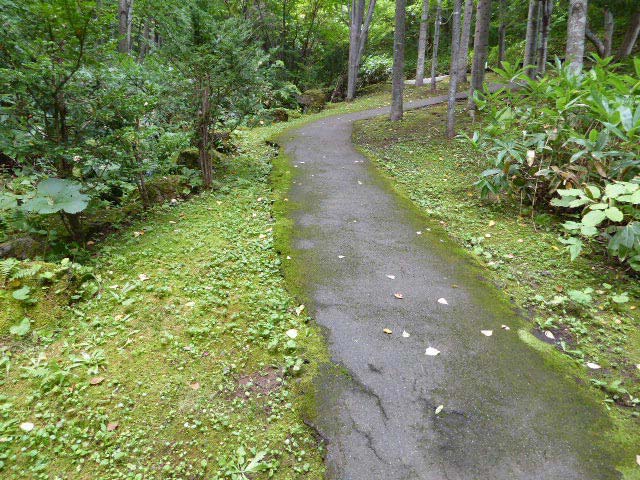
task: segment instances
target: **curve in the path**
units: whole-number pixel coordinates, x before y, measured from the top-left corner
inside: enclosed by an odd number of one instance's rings
[[[544,357],[519,338],[519,326],[524,326],[500,293],[481,279],[476,266],[446,239],[427,232],[427,221],[391,192],[350,142],[353,121],[387,113],[387,108],[328,118],[312,123],[282,139],[297,175],[288,198],[295,203],[294,261],[302,272],[313,315],[326,332],[333,361],[343,368],[329,368],[318,378],[316,426],[327,440],[327,478],[342,480],[374,479],[475,480],[600,480],[621,478],[613,466],[617,460],[605,449],[603,435],[610,427],[608,419],[582,386],[547,364]],[[410,103],[409,108],[444,102],[444,96]],[[427,346],[441,351],[437,356],[425,355]],[[482,335],[480,330],[493,330],[493,336]],[[448,300],[448,306],[437,302],[439,298]],[[383,328],[391,329],[393,334],[383,334]],[[403,299],[393,297],[401,291]]]

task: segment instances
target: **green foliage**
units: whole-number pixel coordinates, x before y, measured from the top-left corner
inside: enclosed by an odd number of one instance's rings
[[[583,238],[605,241],[610,254],[638,269],[640,202],[637,178],[640,170],[640,59],[635,59],[635,74],[617,73],[610,59],[601,60],[596,57],[594,66],[583,74],[575,75],[558,64],[551,74],[533,81],[507,62],[497,72],[505,82],[515,82],[523,87],[518,89],[502,89],[494,93],[485,92],[476,96],[478,107],[486,113],[489,123],[484,130],[467,138],[475,148],[487,152],[493,164],[483,172],[477,184],[482,196],[508,194],[523,202],[544,208],[555,207],[572,211],[580,209],[579,221],[568,221],[563,225],[573,236],[561,240],[575,259],[583,249]]]
[[[393,63],[393,58],[389,55],[381,54],[379,55],[368,55],[363,61],[360,70],[359,80],[363,87],[364,86],[384,82],[389,80],[391,75]]]

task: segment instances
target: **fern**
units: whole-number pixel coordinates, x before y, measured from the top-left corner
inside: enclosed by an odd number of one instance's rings
[[[22,279],[34,277],[42,268],[42,265],[38,264],[34,264],[32,265],[28,265],[23,268],[19,269],[15,272],[11,278],[12,280],[17,279]]]
[[[0,261],[0,277],[4,285],[11,277],[13,272],[16,267],[20,262],[14,258],[8,258]]]

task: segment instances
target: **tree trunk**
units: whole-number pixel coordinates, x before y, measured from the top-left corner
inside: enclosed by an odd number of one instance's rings
[[[604,38],[604,57],[608,57],[612,55],[612,50],[614,27],[614,20],[613,15],[610,9],[606,8],[604,14],[604,27],[605,31]]]
[[[436,92],[436,79],[438,59],[438,54],[440,34],[440,30],[442,11],[442,0],[437,0],[437,5],[436,16],[434,24],[434,38],[432,48],[431,82],[431,91]]]
[[[150,50],[151,41],[151,27],[152,19],[147,18],[144,24],[144,28],[141,40],[139,55],[138,60],[141,63],[144,59]]]
[[[578,73],[582,70],[584,53],[585,35],[587,16],[587,0],[570,0],[567,28],[566,58],[565,61],[573,73]]]
[[[491,0],[480,0],[477,9],[476,25],[474,39],[474,53],[472,66],[471,85],[469,96],[469,107],[474,108],[473,97],[474,91],[481,89],[484,81],[485,73],[485,68],[488,52],[489,27],[491,16]]]
[[[548,51],[548,41],[551,25],[551,17],[553,10],[553,0],[543,0],[542,5],[542,22],[540,36],[540,44],[538,50],[538,58],[537,75],[545,75]]]
[[[347,93],[346,100],[351,101],[355,98],[358,68],[357,66],[358,60],[359,41],[360,37],[365,4],[365,0],[352,0],[351,16],[350,37],[348,67],[348,72]]]
[[[367,14],[365,18],[359,42],[358,54],[357,59],[357,65],[358,69],[355,74],[357,74],[361,65],[362,60],[368,39],[371,24],[373,16],[375,10],[376,0],[369,0],[369,4]]]
[[[630,55],[640,33],[640,10],[636,10],[631,17],[631,21],[624,38],[622,43],[616,55],[616,60],[622,60]]]
[[[405,30],[406,14],[406,0],[396,0],[395,22],[394,41],[393,76],[392,81],[392,101],[390,119],[393,121],[401,120],[403,115],[404,67]]]
[[[536,14],[537,0],[529,0],[528,14],[526,34],[525,45],[525,50],[523,62],[523,66],[527,74],[532,75],[530,66],[534,64],[533,59],[535,55],[536,31]]]
[[[201,169],[203,180],[203,185],[205,189],[210,189],[212,182],[212,165],[210,153],[210,95],[210,91],[208,79],[202,81],[201,90],[201,105],[199,114],[200,118],[198,147],[199,151],[199,164]]]
[[[417,64],[415,82],[415,86],[422,86],[424,82],[424,69],[428,31],[428,21],[430,0],[423,0],[421,17],[419,30],[418,49]]]
[[[585,29],[585,33],[586,39],[588,39],[595,47],[599,56],[604,57],[605,55],[605,47],[603,42],[590,28],[588,24]]]
[[[119,37],[118,48],[118,52],[127,54],[130,52],[131,40],[131,27],[133,8],[133,0],[119,0],[119,27],[118,31]]]
[[[448,105],[447,118],[447,136],[452,139],[455,134],[455,109],[456,95],[459,67],[458,63],[460,51],[460,30],[461,0],[454,0],[452,23],[451,67],[450,65]],[[466,14],[470,13],[467,10]]]
[[[467,79],[466,77],[468,65],[468,55],[469,43],[474,3],[473,5],[473,0],[465,0],[464,11],[464,20],[461,33],[457,60],[458,82],[466,83]]]
[[[506,40],[507,18],[507,0],[501,0],[500,7],[500,24],[498,32],[498,63],[502,64],[506,57]]]

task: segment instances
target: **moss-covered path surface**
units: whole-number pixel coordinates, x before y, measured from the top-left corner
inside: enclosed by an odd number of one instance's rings
[[[386,113],[381,109],[327,118],[305,126],[282,139],[295,176],[288,199],[294,225],[291,270],[297,273],[318,323],[326,329],[332,359],[344,370],[329,369],[318,377],[316,427],[327,440],[327,469],[329,479],[581,479],[619,479],[615,466],[620,461],[613,445],[606,442],[610,421],[588,391],[568,373],[550,364],[548,357],[532,346],[536,343],[503,295],[483,280],[477,266],[391,190],[350,143],[353,121]],[[413,106],[444,101],[442,97],[414,102]]]

